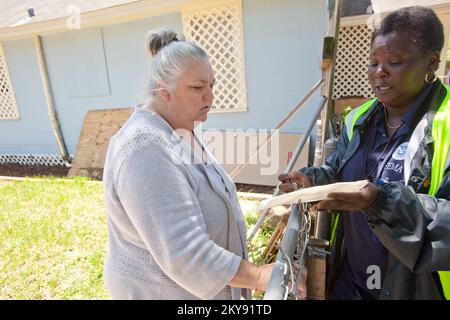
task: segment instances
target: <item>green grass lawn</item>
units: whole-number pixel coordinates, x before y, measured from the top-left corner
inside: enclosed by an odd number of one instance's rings
[[[106,217],[103,205],[102,184],[82,178],[72,179],[43,179],[13,182],[0,181],[0,299],[108,299],[108,295],[103,279],[103,261],[106,250],[107,238]],[[262,253],[268,235],[266,231],[255,238],[251,246],[250,259],[256,262],[263,262]],[[240,199],[249,227],[257,221],[255,202],[247,199]]]
[[[56,179],[5,183],[0,184],[0,299],[106,299],[108,295],[102,278],[103,262],[107,239],[106,220],[103,205],[101,184],[90,182],[86,179],[77,178],[69,180]]]

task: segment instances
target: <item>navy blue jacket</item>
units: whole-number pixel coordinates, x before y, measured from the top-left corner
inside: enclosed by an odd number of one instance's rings
[[[406,183],[394,182],[387,183],[379,188],[375,201],[365,212],[369,225],[389,252],[388,268],[382,287],[379,299],[444,299],[437,271],[450,269],[450,156],[447,161],[445,175],[439,187],[435,197],[428,195],[433,153],[433,140],[431,132],[431,125],[435,114],[445,97],[446,89],[438,80],[424,101],[428,106],[425,113],[415,120],[415,129],[412,135],[408,149],[410,155],[405,176]],[[329,156],[323,166],[300,169],[317,185],[321,185],[338,182],[341,171],[363,141],[368,118],[375,112],[373,107],[355,122],[353,137],[349,140],[345,124],[340,135],[336,151]],[[328,294],[332,291],[333,282],[345,252],[345,235],[342,228],[342,223],[339,222],[327,272]]]

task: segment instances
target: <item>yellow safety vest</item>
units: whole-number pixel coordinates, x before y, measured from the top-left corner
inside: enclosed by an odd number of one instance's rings
[[[434,151],[431,170],[431,177],[429,195],[435,196],[439,186],[443,179],[448,155],[450,150],[450,86],[445,86],[447,93],[433,120],[432,127],[432,135],[434,142]],[[347,129],[347,134],[350,142],[353,135],[354,126],[358,118],[362,115],[367,112],[376,100],[377,99],[371,99],[362,105],[349,117],[350,113],[346,118],[345,121]],[[445,298],[450,301],[450,271],[438,271]],[[336,217],[332,226],[331,238],[330,243],[334,242],[335,233],[338,219]]]

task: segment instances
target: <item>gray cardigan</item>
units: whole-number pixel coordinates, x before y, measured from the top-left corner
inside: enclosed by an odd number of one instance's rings
[[[105,205],[108,218],[108,238],[109,242],[104,273],[106,284],[111,297],[115,299],[237,299],[242,295],[249,298],[249,291],[229,287],[228,283],[235,276],[242,258],[247,259],[245,222],[237,198],[235,186],[227,174],[215,161],[209,152],[208,164],[189,162],[192,151],[188,145],[181,141],[167,122],[156,114],[137,106],[129,119],[110,141],[103,176]]]

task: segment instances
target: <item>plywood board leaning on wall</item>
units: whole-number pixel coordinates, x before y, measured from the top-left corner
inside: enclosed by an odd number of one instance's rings
[[[104,163],[109,142],[111,138],[122,126],[129,117],[133,109],[131,108],[124,108],[120,109],[112,109],[88,111],[86,115],[80,135],[73,165],[69,172],[69,176],[84,176],[98,179],[102,178]]]

